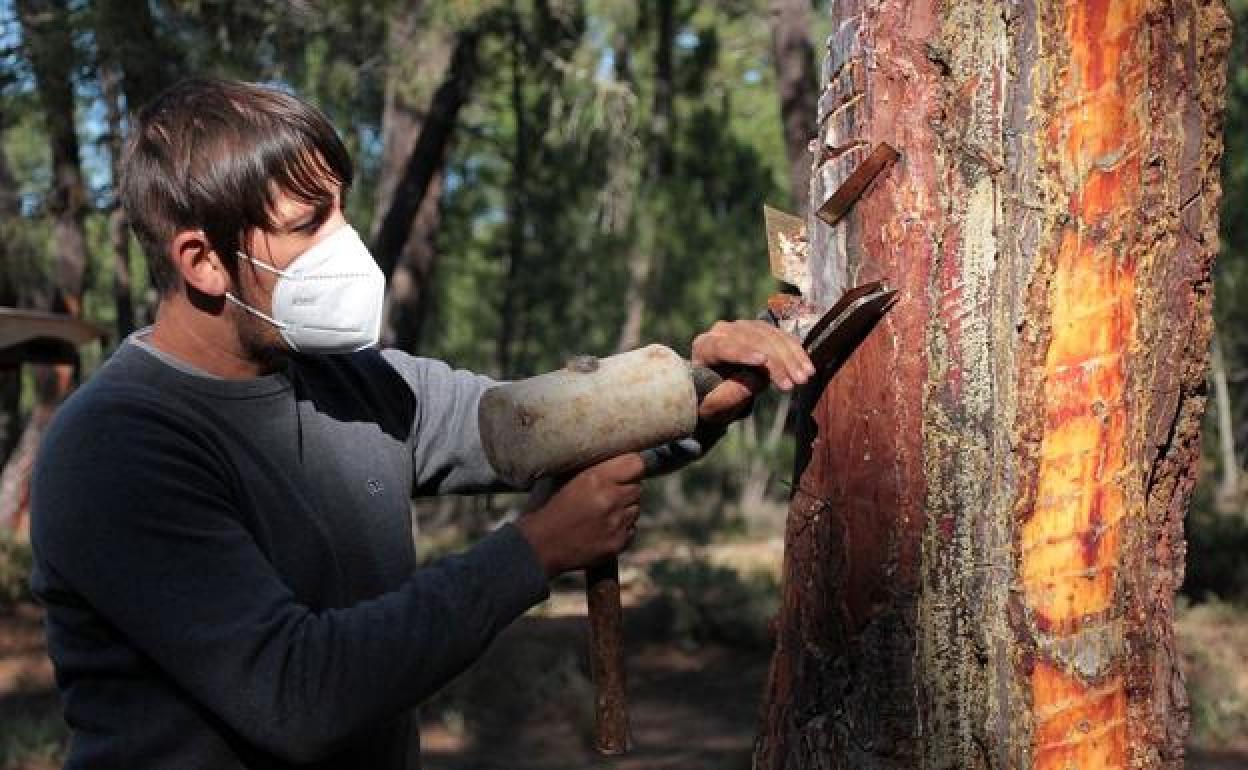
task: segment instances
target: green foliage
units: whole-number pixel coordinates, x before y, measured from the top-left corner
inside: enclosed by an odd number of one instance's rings
[[[32,563],[30,544],[6,535],[0,535],[0,614],[7,612],[20,601],[29,601],[31,597],[29,580]]]
[[[1191,710],[1191,743],[1204,747],[1217,747],[1239,743],[1248,733],[1248,618],[1242,608],[1214,599],[1192,607],[1182,602],[1177,609],[1176,629]]]
[[[667,611],[671,636],[690,642],[718,642],[741,646],[765,647],[770,641],[769,622],[779,609],[779,592],[776,576],[769,572],[743,573],[731,567],[714,565],[700,560],[668,560],[654,562],[647,573]]]
[[[1244,559],[1248,551],[1248,518],[1234,513],[1225,513],[1215,510],[1211,500],[1210,483],[1207,481],[1197,488],[1186,522],[1186,530],[1188,542],[1187,566],[1183,587],[1183,593],[1196,600],[1222,599],[1248,606],[1248,560]]]
[[[4,715],[3,729],[0,729],[0,770],[20,770],[26,768],[58,765],[63,762],[68,743],[68,730],[61,716],[58,702],[53,698],[41,708],[26,709],[16,713]]]
[[[683,24],[675,51],[672,147],[675,171],[660,182],[643,181],[654,96],[653,31],[634,10],[593,4],[582,31],[574,13],[555,26],[529,10],[521,14],[519,40],[492,40],[485,56],[500,64],[480,86],[472,109],[462,116],[463,133],[450,160],[451,185],[445,198],[434,329],[422,350],[474,368],[508,374],[530,374],[556,366],[571,352],[610,353],[624,318],[629,258],[638,248],[653,259],[642,337],[686,349],[693,335],[717,318],[753,315],[769,288],[760,206],[782,195],[783,151],[769,69],[759,83],[748,84],[721,52],[760,45],[761,7],[757,7],[751,23],[705,7],[682,4]],[[502,372],[495,342],[508,320],[517,336],[507,372]],[[631,64],[627,78],[617,73],[617,41],[622,39]],[[512,294],[515,310],[512,319],[500,318],[501,294]],[[524,235],[518,255],[512,239],[516,218],[522,219]],[[518,149],[517,134],[523,131],[531,139]],[[761,62],[766,45],[753,53]],[[540,57],[529,47],[540,43]]]

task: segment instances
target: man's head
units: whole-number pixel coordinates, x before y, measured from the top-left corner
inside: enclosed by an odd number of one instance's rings
[[[274,278],[254,269],[240,269],[239,251],[278,269],[344,223],[341,199],[353,179],[349,154],[329,120],[316,108],[273,87],[198,77],[176,84],[139,112],[125,153],[120,184],[120,200],[148,257],[154,283],[164,300],[184,290],[192,303],[228,314],[222,302],[227,291],[267,309]],[[245,347],[254,341],[264,346],[274,339],[273,331],[235,313]]]
[[[283,194],[329,213],[338,194],[348,188],[353,177],[350,156],[328,119],[314,107],[273,87],[205,78],[185,79],[163,93],[139,113],[125,153],[121,182],[121,202],[148,257],[157,289],[164,295],[178,286],[177,268],[168,253],[177,232],[200,229],[231,273],[237,272],[236,254],[249,230],[276,232],[280,223],[275,220],[277,199]]]

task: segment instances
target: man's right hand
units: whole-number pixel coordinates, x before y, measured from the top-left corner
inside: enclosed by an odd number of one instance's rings
[[[607,460],[583,470],[564,483],[545,504],[519,518],[515,524],[533,547],[548,576],[552,577],[570,570],[587,567],[624,549],[632,539],[639,510],[644,464],[639,454],[630,453]]]

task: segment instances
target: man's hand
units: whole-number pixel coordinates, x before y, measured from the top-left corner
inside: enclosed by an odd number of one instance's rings
[[[708,331],[694,338],[691,357],[694,364],[710,367],[733,364],[754,367],[761,375],[764,371],[767,378],[737,375],[727,379],[705,397],[699,408],[699,418],[712,423],[727,423],[738,417],[750,404],[754,396],[770,383],[785,391],[808,381],[815,369],[808,355],[794,336],[763,321],[740,320],[716,322]]]
[[[533,547],[548,576],[553,577],[569,570],[587,567],[624,549],[632,540],[639,511],[644,464],[639,454],[631,453],[613,458],[583,470],[571,478],[543,505],[519,518],[515,524]]]

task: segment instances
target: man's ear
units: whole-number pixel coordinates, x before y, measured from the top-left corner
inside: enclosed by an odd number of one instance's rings
[[[202,230],[185,230],[177,233],[171,241],[169,255],[179,274],[188,286],[202,294],[214,297],[223,297],[230,287],[230,277],[219,257]]]

